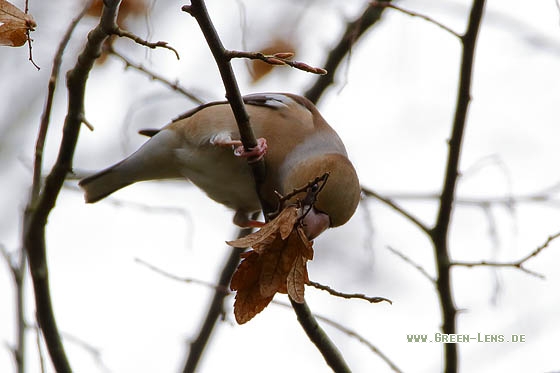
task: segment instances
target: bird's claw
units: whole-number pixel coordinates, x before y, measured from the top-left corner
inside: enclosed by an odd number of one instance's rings
[[[254,163],[259,161],[263,158],[267,151],[268,146],[265,138],[258,138],[257,141],[257,145],[253,148],[246,150],[242,144],[235,147],[234,154],[239,157],[248,158],[248,163]]]

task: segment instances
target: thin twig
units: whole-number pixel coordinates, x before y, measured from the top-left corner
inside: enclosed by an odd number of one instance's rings
[[[362,187],[362,191],[366,197],[373,197],[389,206],[409,220],[421,230],[425,233],[430,234],[430,229],[426,225],[417,218],[394,202],[391,199],[384,197],[372,190],[364,187]]]
[[[329,86],[334,83],[335,74],[339,66],[344,59],[350,52],[353,46],[365,32],[378,22],[381,18],[384,8],[380,8],[369,4],[359,17],[348,23],[344,32],[338,43],[329,53],[323,67],[330,73],[325,75],[320,76],[310,88],[305,91],[304,96],[312,102],[316,104]]]
[[[136,259],[137,262],[145,266],[156,273],[172,280],[190,284],[195,284],[207,287],[216,291],[216,293],[221,293],[224,297],[233,294],[227,285],[230,280],[225,281],[225,286],[218,284],[213,284],[206,281],[176,275],[139,259]],[[385,362],[389,365],[391,369],[397,373],[401,371],[382,351],[358,333],[327,317],[319,315],[314,313],[313,315],[318,319],[326,323],[360,342],[365,345]],[[271,303],[291,310],[292,305],[274,299]],[[187,372],[192,372],[191,368],[183,370]]]
[[[525,256],[520,259],[516,261],[510,262],[504,262],[482,261],[474,262],[454,261],[449,264],[453,266],[475,267],[480,266],[503,267],[511,267],[516,268],[531,275],[541,278],[545,277],[541,274],[537,273],[528,269],[523,266],[526,262],[540,254],[543,250],[549,246],[551,242],[560,237],[560,232],[559,232],[548,237],[546,241],[534,250]]]
[[[147,69],[147,68],[140,64],[135,63],[120,53],[114,50],[114,48],[110,45],[105,45],[105,51],[112,55],[116,57],[125,63],[125,68],[132,68],[148,76],[150,79],[158,81],[166,85],[173,90],[178,92],[182,94],[194,102],[198,104],[203,104],[204,101],[183,87],[177,82],[172,82],[168,80],[160,75],[154,72]]]
[[[307,284],[318,289],[325,291],[334,296],[343,298],[348,299],[360,299],[365,300],[371,303],[375,303],[386,302],[392,304],[392,301],[386,298],[382,297],[371,297],[364,294],[358,293],[346,293],[340,292],[326,285],[321,284],[313,281],[308,281]]]
[[[213,297],[208,306],[205,319],[202,324],[196,337],[190,342],[188,355],[182,372],[187,373],[195,372],[198,365],[212,334],[213,330],[221,316],[225,314],[224,307],[224,301],[226,296],[230,293],[229,288],[229,284],[234,273],[240,261],[240,254],[244,251],[237,248],[231,248],[222,268],[217,284],[211,286],[215,289]],[[239,238],[243,237],[251,233],[253,229],[240,229],[237,236]],[[251,217],[254,220],[258,218],[258,212]]]
[[[436,282],[428,272],[421,266],[415,262],[407,256],[399,251],[395,249],[390,246],[386,246],[387,249],[392,253],[397,256],[417,270],[435,286]]]
[[[162,269],[139,258],[134,258],[135,262],[144,266],[154,272],[170,279],[188,284],[194,284],[203,286],[208,288],[212,288],[219,292],[225,293],[229,293],[229,288],[227,284],[223,285],[218,284],[216,285],[210,282],[197,279],[189,277],[184,277],[176,275]]]
[[[372,352],[380,357],[394,372],[398,373],[402,373],[402,372],[391,359],[388,358],[381,350],[368,340],[364,337],[355,331],[327,317],[320,315],[314,313],[314,316],[319,320],[342,332],[352,338],[354,338],[360,342],[368,347]],[[291,305],[280,301],[273,300],[272,302],[273,304],[287,308],[291,308]]]
[[[390,8],[396,10],[413,17],[417,17],[422,19],[437,26],[456,37],[461,39],[461,35],[457,32],[448,27],[432,18],[428,16],[402,8],[386,1],[371,1],[371,4],[376,7],[386,8]]]
[[[27,27],[28,26],[26,30],[26,35],[28,46],[28,53],[29,51],[28,57],[29,55],[28,60],[34,65],[37,70],[40,70],[40,68],[35,62],[33,59],[32,50],[32,41],[33,41],[30,36],[30,31],[32,31],[35,29],[31,28],[30,30],[30,26],[28,23]],[[29,0],[26,0],[25,3],[24,13],[27,14],[29,13]]]
[[[130,39],[139,44],[152,49],[163,48],[173,51],[178,61],[180,58],[179,53],[175,48],[171,47],[168,43],[164,41],[152,42],[147,41],[132,33],[126,30],[120,29],[115,23],[114,27],[110,30],[111,34]]]
[[[293,54],[289,52],[285,53],[281,52],[273,55],[266,55],[260,52],[249,52],[230,50],[226,50],[226,56],[231,59],[234,58],[245,58],[255,60],[259,60],[272,65],[278,65],[280,66],[287,65],[300,70],[315,74],[322,75],[327,74],[327,70],[318,67],[314,67],[302,62],[292,60]]]
[[[19,260],[17,263],[13,260],[12,256],[2,244],[0,244],[0,253],[4,259],[12,275],[12,279],[14,283],[15,291],[15,301],[16,333],[16,340],[15,347],[9,347],[12,353],[16,364],[16,371],[19,373],[25,373],[25,368],[26,334],[27,324],[25,320],[25,309],[24,278],[26,271],[26,264],[25,253],[23,249],[19,250]]]
[[[81,11],[72,21],[68,27],[59,45],[54,57],[52,69],[47,89],[47,97],[44,110],[41,116],[41,120],[39,128],[39,133],[36,141],[35,150],[35,156],[33,174],[31,198],[36,199],[40,191],[42,182],[42,166],[44,145],[49,126],[50,118],[54,96],[62,61],[62,57],[65,49],[75,28],[79,22],[85,15],[89,9],[93,0],[89,0],[84,6]]]
[[[39,363],[40,365],[40,371],[41,373],[45,373],[46,369],[45,370],[44,354],[42,345],[41,341],[41,337],[42,333],[41,332],[41,328],[36,327],[38,328],[35,328],[35,334],[36,338],[35,339],[37,347]]]
[[[95,128],[94,127],[85,117],[82,117],[82,124],[84,124],[88,130],[91,130],[89,131],[93,132]]]

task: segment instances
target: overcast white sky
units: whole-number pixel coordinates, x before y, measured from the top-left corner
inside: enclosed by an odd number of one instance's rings
[[[51,282],[56,314],[61,330],[99,349],[104,364],[111,372],[175,372],[182,367],[188,339],[195,336],[213,290],[201,286],[176,282],[153,272],[135,261],[137,257],[177,275],[215,282],[228,249],[223,242],[235,236],[231,212],[213,202],[187,183],[169,182],[134,185],[95,205],[85,205],[74,183],[67,183],[50,218],[47,233]],[[441,187],[458,80],[459,42],[438,27],[419,19],[388,10],[385,20],[363,38],[337,76],[337,82],[318,105],[323,114],[343,138],[363,185],[387,195],[433,193]],[[560,115],[560,15],[554,0],[537,2],[489,0],[476,55],[471,109],[469,113],[458,194],[464,198],[513,197],[536,193],[559,183],[560,141],[558,122]],[[340,290],[392,298],[393,305],[338,299],[314,289],[305,290],[310,309],[355,330],[381,349],[404,372],[440,372],[442,344],[406,342],[406,334],[435,334],[440,328],[439,308],[433,286],[416,271],[387,250],[387,246],[397,249],[434,274],[433,254],[428,239],[395,212],[373,200],[367,200],[346,226],[326,233],[315,242],[315,260],[309,264],[310,278]],[[560,328],[559,274],[560,242],[554,243],[526,266],[546,276],[545,281],[512,269],[458,268],[453,271],[454,296],[459,309],[458,332],[466,334],[525,334],[526,343],[468,343],[459,345],[462,372],[494,372],[559,371],[557,345]],[[31,179],[30,166],[54,50],[77,7],[71,1],[39,2],[29,1],[38,26],[32,37],[35,61],[43,68],[38,72],[27,61],[27,49],[0,48],[0,243],[13,253],[20,248],[21,214]],[[90,74],[85,115],[96,131],[82,131],[73,166],[80,170],[96,170],[110,165],[136,149],[145,140],[136,134],[137,129],[161,126],[193,106],[192,102],[111,59]],[[311,1],[303,13],[301,2],[217,1],[208,0],[209,10],[227,48],[243,49],[241,25],[245,24],[246,48],[259,49],[271,35],[292,39],[297,47],[297,59],[318,66],[346,23],[360,12],[365,2]],[[328,371],[320,355],[308,341],[291,311],[273,304],[246,325],[236,326],[228,299],[226,321],[220,323],[198,371]],[[458,206],[450,233],[453,259],[515,261],[560,231],[560,204],[534,202],[489,208]],[[195,20],[179,10],[184,1],[165,1],[153,5],[148,28],[143,18],[130,25],[140,35],[170,42],[182,54],[179,62],[166,50],[147,51],[125,40],[115,44],[122,52],[172,80],[176,79],[206,100],[223,99],[223,87]],[[243,92],[274,91],[302,92],[314,80],[312,75],[285,68],[251,86],[243,61],[234,65]],[[401,6],[428,15],[458,31],[463,31],[471,1],[400,1]],[[388,366],[356,339],[325,326],[354,372],[389,371]],[[6,264],[0,263],[0,344],[14,343],[13,287]],[[60,78],[47,145],[47,171],[56,156],[66,104],[63,73]],[[105,371],[84,348],[67,338],[65,342],[72,365],[77,372]],[[66,54],[62,72],[71,67],[94,21],[88,19],[79,26]],[[437,207],[433,201],[400,201],[408,209],[430,225]],[[35,338],[29,332],[29,372],[39,369]],[[7,347],[0,347],[0,372],[14,368]],[[31,286],[27,286],[28,321],[34,321]],[[138,202],[158,209],[139,208]]]

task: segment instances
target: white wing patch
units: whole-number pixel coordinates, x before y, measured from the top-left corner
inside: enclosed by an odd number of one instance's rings
[[[216,133],[212,136],[211,137],[209,141],[211,145],[219,145],[229,143],[232,141],[231,133],[228,131],[224,131]]]

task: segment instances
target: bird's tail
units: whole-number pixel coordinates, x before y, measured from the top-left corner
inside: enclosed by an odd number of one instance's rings
[[[174,155],[174,149],[176,146],[176,140],[171,132],[167,131],[162,131],[149,140],[130,156],[122,161],[104,170],[83,179],[79,182],[79,186],[85,191],[85,201],[88,203],[93,203],[98,201],[118,190],[136,182],[145,180],[168,179],[178,178],[182,177]]]
[[[135,180],[124,178],[122,173],[118,171],[118,167],[126,160],[104,170],[83,179],[79,182],[79,186],[84,190],[86,203],[93,203],[98,201],[118,190],[132,184]]]

